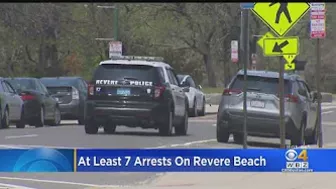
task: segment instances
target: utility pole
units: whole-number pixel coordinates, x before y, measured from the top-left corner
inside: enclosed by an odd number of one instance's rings
[[[244,100],[243,107],[244,116],[243,135],[243,148],[246,149],[247,147],[247,68],[250,62],[249,41],[249,11],[248,9],[244,9],[242,10],[241,19],[242,19],[241,26],[242,35],[241,42],[243,46],[242,50],[245,52],[241,55],[243,55],[244,75],[244,79],[243,96]]]

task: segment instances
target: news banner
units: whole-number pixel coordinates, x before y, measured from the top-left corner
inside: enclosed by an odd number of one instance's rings
[[[8,149],[0,150],[0,172],[336,172],[336,149],[60,149],[38,148],[36,149]]]

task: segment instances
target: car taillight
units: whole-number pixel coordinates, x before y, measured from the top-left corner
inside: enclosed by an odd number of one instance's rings
[[[242,90],[238,89],[224,89],[223,94],[223,95],[230,96],[228,95],[238,94],[242,93]]]
[[[154,98],[158,98],[162,96],[162,95],[165,90],[165,86],[156,86],[154,92]]]
[[[21,99],[24,101],[30,100],[34,100],[35,98],[35,96],[28,94],[23,94],[22,96],[21,94]]]
[[[78,100],[79,98],[79,91],[75,88],[73,88],[72,91],[72,99],[74,99]]]
[[[285,98],[287,102],[292,102],[297,103],[299,101],[299,97],[295,95],[290,94],[286,94],[288,95],[285,95]]]
[[[88,94],[90,95],[94,95],[94,85],[90,84],[88,86]]]

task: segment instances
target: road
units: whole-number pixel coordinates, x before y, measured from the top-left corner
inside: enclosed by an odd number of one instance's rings
[[[240,148],[240,146],[233,144],[220,144],[216,142],[215,137],[216,130],[215,125],[216,115],[206,115],[208,116],[189,119],[189,136],[160,137],[156,130],[131,129],[123,127],[117,128],[117,133],[113,135],[102,134],[94,135],[85,135],[83,126],[75,125],[73,121],[64,121],[62,125],[57,127],[50,127],[38,128],[30,127],[23,129],[12,128],[8,129],[0,130],[0,148],[29,148],[40,147],[63,148]],[[141,185],[151,182],[164,174],[150,173],[60,173],[44,174],[0,173],[0,187],[14,188],[14,186],[41,189],[71,189],[79,189],[103,186],[111,186],[118,187],[122,186]],[[324,138],[325,143],[335,143],[336,127],[336,105],[331,106],[323,106],[323,116]],[[248,138],[250,147],[279,147],[279,139]]]

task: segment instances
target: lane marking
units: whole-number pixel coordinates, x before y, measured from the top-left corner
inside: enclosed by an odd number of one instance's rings
[[[156,149],[165,148],[176,147],[189,146],[197,144],[201,144],[217,141],[216,139],[207,139],[209,140],[205,140],[193,141],[184,143],[174,144],[164,145],[155,147],[151,147],[145,148],[143,149]]]
[[[28,181],[32,182],[49,183],[57,184],[74,185],[81,186],[92,187],[96,187],[100,188],[105,187],[122,187],[122,185],[100,185],[84,183],[72,182],[65,181],[49,180],[34,179],[30,178],[11,177],[0,177],[0,179],[7,180],[11,180]]]
[[[0,183],[0,189],[7,189],[11,188],[16,189],[14,188],[21,189],[38,189],[36,188],[32,188],[20,185],[16,185],[3,183]]]
[[[1,148],[10,149],[23,149],[25,148],[18,146],[20,145],[0,145],[0,150]]]
[[[39,135],[35,134],[32,134],[28,135],[24,135],[10,136],[5,136],[5,139],[11,139],[26,138],[36,137]]]

